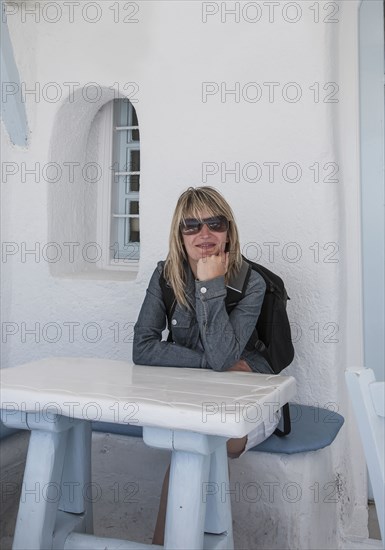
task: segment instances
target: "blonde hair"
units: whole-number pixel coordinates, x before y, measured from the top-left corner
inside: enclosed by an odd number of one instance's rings
[[[169,242],[169,249],[164,268],[164,277],[173,290],[178,303],[190,309],[191,307],[187,300],[185,291],[186,281],[185,265],[188,260],[180,229],[181,222],[188,218],[200,218],[201,213],[205,210],[212,216],[224,215],[229,222],[228,237],[229,263],[225,277],[225,283],[240,269],[242,262],[239,240],[239,236],[232,209],[222,195],[214,188],[208,186],[190,187],[180,195],[174,213],[171,224]]]

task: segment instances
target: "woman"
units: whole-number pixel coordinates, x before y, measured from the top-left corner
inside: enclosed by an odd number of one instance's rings
[[[252,269],[244,296],[228,314],[225,307],[226,287],[236,287],[237,276],[242,270],[243,260],[241,255],[238,232],[233,213],[229,205],[219,192],[213,188],[205,186],[194,188],[190,187],[179,197],[172,220],[169,243],[169,252],[165,261],[160,261],[152,276],[134,331],[133,361],[138,364],[212,369],[216,371],[241,371],[274,374],[269,365],[256,349],[247,350],[246,346],[258,319],[265,291],[265,282],[257,272]],[[277,412],[268,424],[261,425],[247,437],[228,440],[228,455],[235,458],[270,435],[278,425],[279,416]],[[162,332],[166,327],[167,313],[162,291],[162,276],[174,292],[176,303],[171,322],[172,342],[162,340]],[[163,545],[163,537],[168,485],[168,471],[163,484],[161,502],[153,543]]]

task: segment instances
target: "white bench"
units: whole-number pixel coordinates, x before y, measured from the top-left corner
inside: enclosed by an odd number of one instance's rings
[[[231,509],[229,501],[223,501],[217,492],[202,497],[203,487],[228,485],[226,442],[230,437],[243,437],[296,394],[295,382],[292,377],[261,375],[250,373],[218,373],[208,370],[143,367],[124,362],[89,358],[53,358],[33,362],[2,371],[2,392],[1,397],[2,419],[6,426],[32,430],[13,546],[14,550],[42,549],[141,548],[157,548],[151,545],[94,537],[92,533],[92,512],[90,502],[84,498],[84,487],[90,483],[90,440],[92,420],[122,424],[132,423],[143,426],[143,438],[147,445],[172,450],[169,496],[164,547],[171,549],[233,548]],[[34,485],[42,498],[28,494],[28,488]]]
[[[385,381],[376,381],[372,368],[354,368],[346,370],[345,375],[363,446],[374,496],[383,544],[385,541]]]

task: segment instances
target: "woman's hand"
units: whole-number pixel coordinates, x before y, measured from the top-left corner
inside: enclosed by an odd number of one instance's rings
[[[241,359],[240,359],[231,367],[229,368],[227,372],[232,371],[238,371],[249,372],[253,372],[245,360]]]
[[[224,251],[224,249],[217,255],[206,256],[199,259],[197,263],[197,277],[199,281],[203,281],[210,280],[219,276],[222,276],[226,274],[228,268],[229,258],[229,253]]]

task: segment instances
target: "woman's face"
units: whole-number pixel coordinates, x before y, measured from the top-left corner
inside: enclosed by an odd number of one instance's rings
[[[188,235],[182,234],[183,241],[191,267],[196,266],[199,259],[205,257],[205,256],[218,255],[220,251],[224,251],[228,237],[228,231],[219,232],[215,231],[211,231],[207,225],[203,224],[202,229],[196,234]],[[208,211],[204,210],[198,214],[200,214],[199,219],[205,219],[214,217]]]

